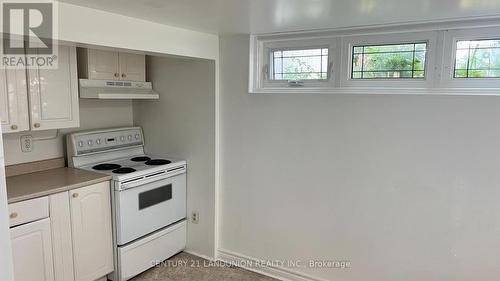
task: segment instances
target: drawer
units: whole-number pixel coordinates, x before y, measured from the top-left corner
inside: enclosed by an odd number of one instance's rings
[[[49,205],[48,196],[40,198],[14,203],[8,205],[9,211],[10,223],[10,227],[12,227],[23,224],[35,221],[49,217]]]
[[[180,222],[142,238],[122,247],[118,247],[118,261],[119,265],[118,272],[119,276],[118,280],[128,280],[146,270],[167,259],[181,251],[186,247],[187,222],[185,220]]]

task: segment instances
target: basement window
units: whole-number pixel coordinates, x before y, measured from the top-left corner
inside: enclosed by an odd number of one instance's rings
[[[285,49],[271,50],[270,74],[270,80],[279,81],[327,80],[328,78],[328,62],[329,48],[313,48],[311,49]]]
[[[352,62],[351,79],[417,79],[425,78],[425,65],[427,46],[427,42],[419,42],[417,43],[391,44],[387,45],[372,45],[354,46],[352,54]]]
[[[461,40],[456,42],[456,49],[454,73],[454,78],[500,78],[500,39],[488,39],[486,40]]]
[[[312,32],[251,35],[249,63],[249,93],[258,93],[339,94],[430,94],[461,95],[483,94],[500,95],[500,21],[479,23],[472,21],[468,23],[459,22],[420,26],[412,25],[397,27],[359,28]]]

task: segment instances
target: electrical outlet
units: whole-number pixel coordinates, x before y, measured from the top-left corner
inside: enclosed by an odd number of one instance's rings
[[[199,223],[199,212],[197,211],[193,211],[191,217],[191,219],[192,223],[197,224]]]
[[[24,135],[20,137],[21,147],[22,152],[32,152],[33,150],[33,137],[30,135]]]

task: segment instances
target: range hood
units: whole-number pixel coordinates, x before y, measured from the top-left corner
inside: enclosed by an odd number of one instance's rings
[[[80,98],[91,99],[159,99],[159,94],[152,89],[152,83],[150,82],[117,81],[109,80],[99,80],[79,79],[79,88]]]

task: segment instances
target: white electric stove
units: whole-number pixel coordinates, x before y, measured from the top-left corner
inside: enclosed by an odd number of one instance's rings
[[[112,179],[113,230],[115,271],[107,278],[120,281],[128,280],[158,263],[183,250],[186,244],[186,161],[172,158],[145,154],[143,133],[141,127],[131,127],[79,132],[67,135],[68,166],[111,175]]]

